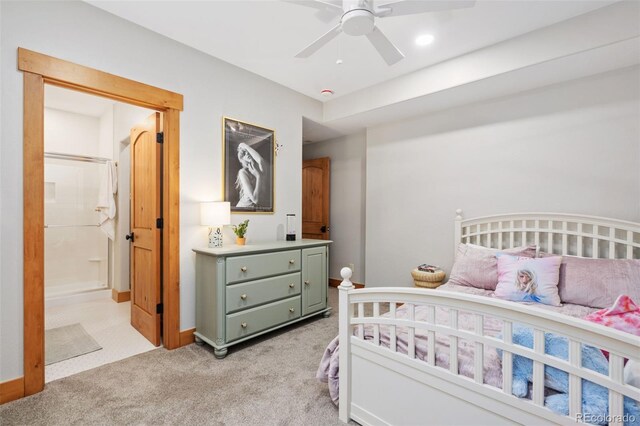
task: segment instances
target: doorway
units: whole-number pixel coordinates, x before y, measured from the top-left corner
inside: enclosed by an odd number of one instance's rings
[[[151,341],[132,326],[132,307],[130,287],[130,244],[124,237],[129,233],[131,164],[130,147],[131,128],[145,121],[150,114],[159,114],[147,109],[68,89],[46,84],[44,104],[45,198],[45,379],[46,383],[153,349],[159,344],[159,339]]]
[[[44,224],[44,93],[45,83],[153,109],[162,113],[163,141],[161,149],[165,160],[162,165],[162,206],[163,236],[161,245],[162,255],[162,301],[164,317],[163,328],[164,346],[169,349],[180,347],[179,308],[179,114],[182,109],[183,100],[181,95],[35,52],[18,48],[18,69],[23,72],[24,90],[23,174],[24,304],[24,395],[31,395],[44,389]]]

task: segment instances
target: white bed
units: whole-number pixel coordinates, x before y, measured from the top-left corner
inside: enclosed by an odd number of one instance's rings
[[[640,389],[623,383],[624,358],[640,361],[640,338],[579,319],[522,304],[469,294],[411,288],[382,288],[354,289],[350,281],[351,271],[344,267],[339,298],[339,416],[344,423],[351,419],[363,425],[482,424],[574,424],[581,419],[581,380],[585,379],[609,389],[609,424],[623,424],[623,397],[640,400]],[[534,243],[549,253],[594,258],[640,259],[640,224],[597,217],[542,213],[502,215],[465,220],[458,209],[455,220],[455,241],[503,249]],[[569,373],[569,416],[562,416],[544,407],[544,365],[552,366]],[[522,399],[511,395],[513,354],[533,359],[533,374],[531,399]],[[486,385],[483,380],[484,345],[502,350],[502,388]],[[610,351],[608,377],[582,367],[581,348],[583,344]],[[411,313],[409,319],[396,318],[395,312],[402,303],[411,311],[423,304],[429,313],[446,306],[450,313],[447,324],[439,324],[433,314],[425,321],[417,321]],[[471,341],[475,348],[473,379],[458,373],[457,357],[460,339]],[[569,337],[569,356],[567,361],[545,354],[544,332]],[[522,324],[533,328],[534,342],[533,349],[511,343],[512,324]],[[448,338],[451,355],[448,369],[437,366],[435,360],[435,334]],[[428,362],[415,358],[415,329],[428,333]],[[498,318],[502,323],[504,339],[484,335],[484,318]],[[408,354],[396,350],[396,327],[408,327]],[[457,327],[459,312],[473,315],[476,324],[472,331]],[[390,326],[390,349],[380,344],[380,326]],[[364,340],[364,326],[373,327],[373,340]],[[390,303],[389,316],[380,316],[380,305]],[[365,317],[365,311],[374,313]]]

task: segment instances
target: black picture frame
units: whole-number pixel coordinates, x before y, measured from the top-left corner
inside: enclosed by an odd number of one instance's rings
[[[256,213],[273,214],[275,210],[275,130],[227,117],[223,117],[223,199],[231,204],[231,213]]]

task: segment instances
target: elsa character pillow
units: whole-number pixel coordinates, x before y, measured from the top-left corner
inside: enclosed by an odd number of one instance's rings
[[[562,259],[561,255],[543,258],[527,258],[504,255],[499,255],[497,259],[498,273],[498,283],[494,295],[502,299],[520,302],[533,302],[556,306],[560,306],[560,299],[558,291],[559,271]]]

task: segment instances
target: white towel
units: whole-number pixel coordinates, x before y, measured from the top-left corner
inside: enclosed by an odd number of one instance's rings
[[[97,208],[99,215],[99,225],[103,232],[107,235],[109,239],[114,240],[115,236],[115,228],[116,206],[115,195],[117,192],[117,174],[114,161],[107,161],[104,168],[101,168],[100,185]]]

